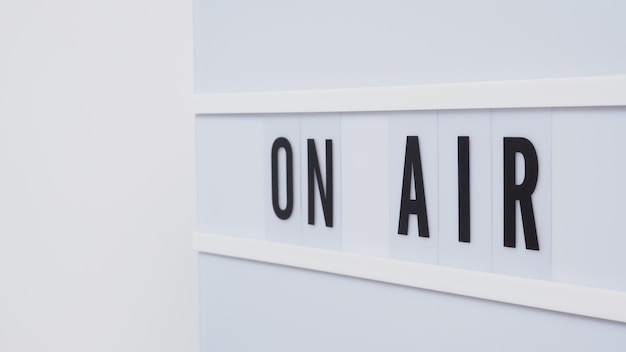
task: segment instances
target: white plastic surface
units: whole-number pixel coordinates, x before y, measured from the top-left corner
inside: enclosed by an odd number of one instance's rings
[[[588,351],[592,350],[609,351],[618,350],[626,344],[626,325],[619,323],[472,298],[295,268],[206,254],[200,254],[201,351],[412,351],[419,350],[442,351],[474,350],[489,351]]]
[[[553,230],[553,280],[626,291],[626,281],[623,271],[626,267],[624,217],[626,210],[626,165],[624,161],[626,121],[626,108],[553,109]]]
[[[345,251],[385,257],[389,255],[389,199],[388,190],[389,178],[388,165],[389,153],[388,118],[391,113],[353,113],[342,115],[341,120],[342,146],[342,176],[344,181],[341,185],[342,199],[342,249]]]
[[[226,234],[257,238],[265,238],[265,209],[268,205],[265,198],[268,185],[264,172],[270,156],[265,154],[264,120],[256,116],[198,116],[196,120],[197,172],[197,222],[199,231],[213,231]]]
[[[624,74],[626,70],[626,46],[622,45],[626,25],[621,14],[626,13],[626,4],[619,0],[587,0],[571,2],[567,0],[506,2],[490,0],[477,3],[460,0],[432,1],[419,0],[386,2],[357,0],[298,2],[286,0],[242,0],[220,1],[196,0],[194,11],[194,21],[196,93],[274,91],[403,85]]]

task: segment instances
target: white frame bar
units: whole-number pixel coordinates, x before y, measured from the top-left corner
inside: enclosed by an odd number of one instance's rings
[[[626,75],[464,83],[393,87],[298,91],[215,94],[194,95],[194,114],[238,114],[389,111],[416,110],[474,109],[568,107],[626,106]],[[228,236],[195,232],[193,236],[194,248],[199,252],[233,257],[301,268],[484,299],[626,323],[626,292],[616,291],[444,267],[363,255]]]
[[[260,240],[195,232],[193,236],[193,247],[199,252],[258,261],[300,268],[424,289],[501,302],[597,318],[621,322],[626,322],[626,292],[616,291],[501,275],[411,262],[301,246],[290,245]]]
[[[572,78],[482,82],[391,87],[324,90],[216,94],[194,95],[194,110],[196,114],[272,113],[325,112],[425,110],[457,109],[565,107],[617,106],[626,105],[626,74],[617,76],[583,77]]]

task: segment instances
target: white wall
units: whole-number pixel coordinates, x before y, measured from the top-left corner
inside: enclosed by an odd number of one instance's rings
[[[191,248],[190,237],[194,222],[194,168],[193,119],[190,107],[192,91],[192,8],[190,1],[108,1],[92,2],[66,0],[58,1],[5,1],[0,3],[0,351],[197,351],[197,259]]]

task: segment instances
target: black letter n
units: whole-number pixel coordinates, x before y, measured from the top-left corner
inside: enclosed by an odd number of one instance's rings
[[[333,227],[333,164],[332,141],[327,139],[325,143],[326,151],[326,187],[324,187],[322,180],[319,162],[314,139],[307,139],[308,167],[308,224],[314,225],[315,221],[315,204],[314,200],[315,194],[314,189],[317,182],[323,211],[326,227]]]

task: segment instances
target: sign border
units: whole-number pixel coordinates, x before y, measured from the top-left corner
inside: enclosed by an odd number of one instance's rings
[[[626,75],[478,82],[407,86],[297,91],[206,94],[195,94],[193,98],[194,115],[341,112],[356,112],[469,109],[536,108],[626,106]],[[320,249],[224,235],[193,232],[193,248],[199,252],[264,262],[430,290],[548,310],[626,323],[626,292],[452,268],[357,254],[353,253]]]

